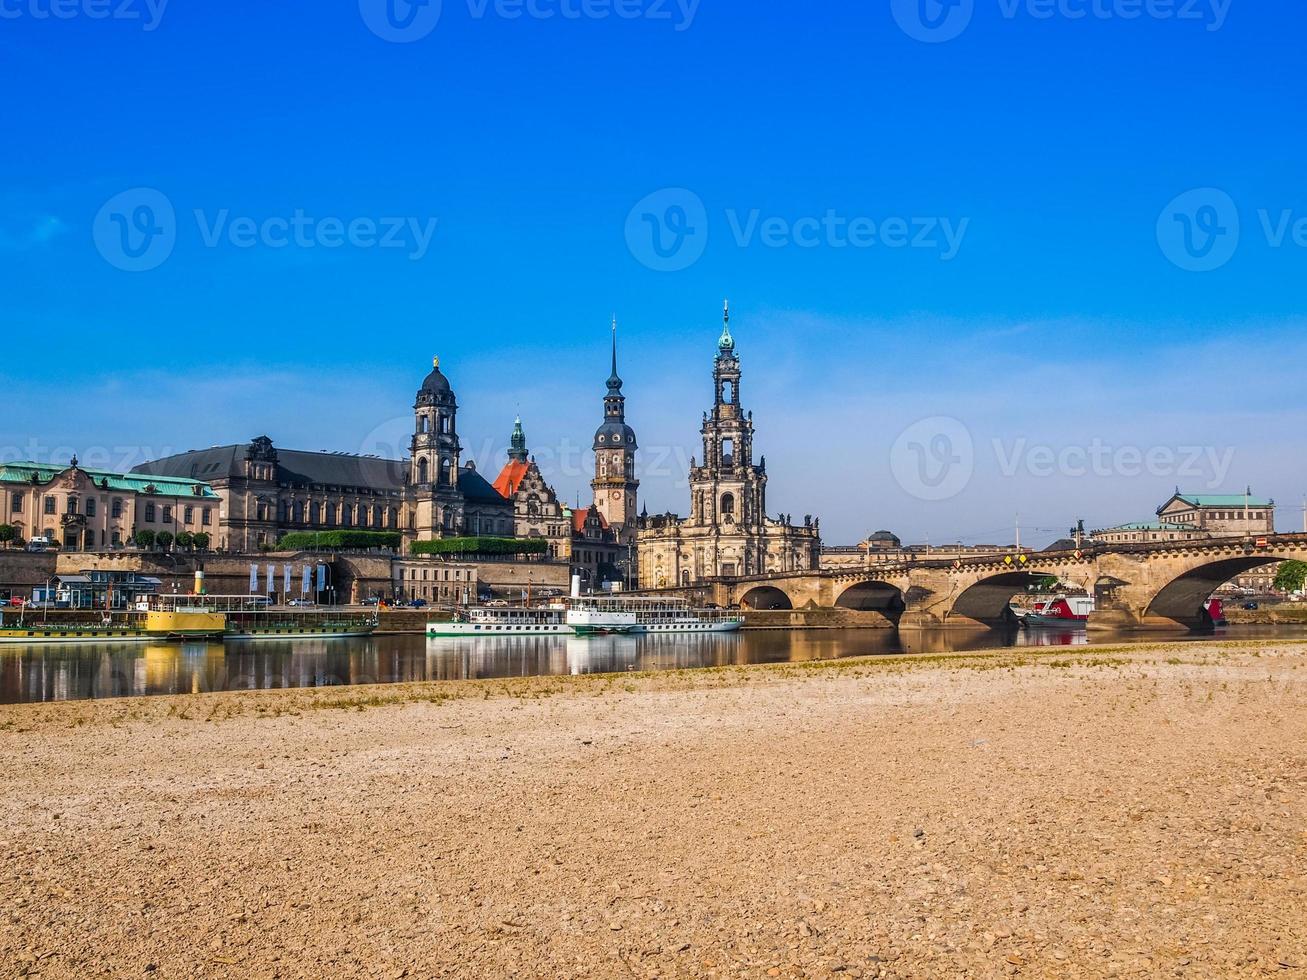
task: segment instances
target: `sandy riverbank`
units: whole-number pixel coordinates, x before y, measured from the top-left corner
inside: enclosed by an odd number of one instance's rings
[[[725,669],[683,674],[450,683],[325,691],[231,694],[0,707],[0,976],[311,977],[465,977],[1307,975],[1307,645],[1272,643],[1010,653]]]

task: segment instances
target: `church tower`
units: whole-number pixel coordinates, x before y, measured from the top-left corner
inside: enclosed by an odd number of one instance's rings
[[[690,524],[712,529],[716,535],[745,535],[744,554],[733,555],[728,568],[725,560],[715,572],[720,575],[762,574],[766,569],[765,543],[761,539],[766,521],[766,464],[754,465],[752,413],[745,413],[741,407],[740,388],[742,373],[730,327],[729,303],[724,308],[724,323],[714,364],[714,400],[711,412],[704,414],[701,432],[703,443],[703,463],[690,469],[691,507]]]
[[[617,367],[616,322],[614,318],[612,329],[612,365],[604,402],[604,422],[596,432],[593,448],[595,456],[595,477],[592,483],[595,505],[608,523],[617,533],[620,542],[626,544],[634,541],[637,519],[637,496],[639,483],[635,476],[636,435],[625,420],[625,400]]]
[[[456,428],[457,402],[449,382],[439,369],[439,358],[434,358],[432,370],[417,393],[415,405],[415,431],[411,443],[410,483],[415,493],[414,526],[418,539],[425,540],[461,534],[464,527],[463,496],[458,487],[459,464],[461,451]]]

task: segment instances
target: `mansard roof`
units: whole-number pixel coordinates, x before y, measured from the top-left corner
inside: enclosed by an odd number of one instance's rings
[[[98,487],[112,491],[147,494],[167,497],[216,499],[219,495],[205,482],[193,479],[179,479],[161,475],[141,474],[135,471],[127,474],[64,465],[27,462],[13,462],[0,465],[0,483],[21,483],[29,485],[47,485],[61,475],[72,470],[82,473]]]
[[[408,465],[406,461],[350,454],[277,449],[278,466],[277,483],[341,486],[387,493],[403,492]],[[243,464],[249,447],[245,443],[183,453],[142,464],[133,469],[133,473],[213,482],[243,477]]]

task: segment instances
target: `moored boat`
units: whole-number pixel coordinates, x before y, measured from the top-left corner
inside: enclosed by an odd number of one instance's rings
[[[1025,625],[1041,627],[1074,627],[1087,624],[1089,616],[1095,609],[1095,599],[1091,596],[1058,596],[1038,606],[1020,621]]]
[[[426,634],[429,638],[481,636],[574,635],[574,631],[565,620],[566,609],[560,604],[542,607],[472,607],[459,612],[453,622],[428,622]]]

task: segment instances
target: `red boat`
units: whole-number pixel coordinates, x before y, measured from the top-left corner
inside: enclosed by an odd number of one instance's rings
[[[1090,614],[1095,610],[1095,599],[1090,596],[1058,596],[1044,603],[1037,605],[1034,610],[1023,619],[1024,624],[1030,626],[1074,626],[1087,623]]]

